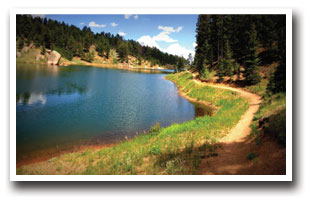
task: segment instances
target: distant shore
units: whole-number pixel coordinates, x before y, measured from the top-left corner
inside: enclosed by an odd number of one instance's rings
[[[90,62],[83,60],[79,57],[73,57],[71,61],[66,59],[62,57],[60,59],[57,66],[75,66],[79,65],[105,68],[109,68],[122,69],[137,71],[135,70],[157,70],[170,69],[163,66],[156,65],[152,66],[151,66],[150,62],[146,61],[145,61],[140,65],[139,66],[136,62],[136,58],[132,57],[129,57],[128,62],[112,62],[112,58],[108,59],[101,57],[96,54],[95,58],[93,62]],[[27,48],[25,52],[18,52],[16,60],[17,65],[18,64],[37,64],[48,65],[46,59],[43,54],[42,56],[40,49],[38,48],[31,47]]]

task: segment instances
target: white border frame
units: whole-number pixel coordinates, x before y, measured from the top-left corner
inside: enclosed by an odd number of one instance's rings
[[[116,8],[94,9],[33,9],[12,9],[10,13],[10,180],[13,181],[292,181],[292,9],[249,9],[245,8],[239,9],[216,9],[194,8]],[[286,133],[286,175],[16,175],[16,14],[285,14],[286,16]]]

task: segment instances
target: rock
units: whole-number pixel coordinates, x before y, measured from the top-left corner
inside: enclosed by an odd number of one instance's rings
[[[30,49],[34,49],[35,47],[35,46],[32,42],[29,46]]]
[[[21,57],[21,52],[16,52],[16,57]]]
[[[57,51],[53,50],[54,51],[48,50],[45,55],[47,60],[47,64],[54,65],[58,65],[60,60],[61,56]]]
[[[29,47],[25,46],[24,46],[21,51],[21,52],[26,53],[29,51]]]
[[[43,55],[38,55],[34,58],[38,61],[45,58]]]

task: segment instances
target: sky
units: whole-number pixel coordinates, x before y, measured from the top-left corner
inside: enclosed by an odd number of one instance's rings
[[[65,24],[74,25],[82,29],[85,26],[89,26],[94,33],[103,32],[109,32],[113,34],[118,34],[122,36],[126,39],[132,39],[138,41],[140,44],[159,48],[161,51],[187,58],[190,52],[193,56],[195,52],[196,33],[195,32],[198,15],[135,15],[137,14],[129,15],[81,15],[72,14],[68,15],[44,15],[44,17],[67,23]]]

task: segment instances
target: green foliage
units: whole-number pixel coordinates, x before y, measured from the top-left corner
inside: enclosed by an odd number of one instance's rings
[[[247,159],[250,160],[252,160],[257,157],[255,153],[251,152],[247,155]]]
[[[44,44],[41,48],[41,54],[44,55],[45,55],[46,51],[45,46]]]
[[[280,62],[279,60],[279,65],[274,73],[271,78],[267,88],[268,92],[275,94],[275,93],[284,92],[286,91],[286,48],[286,35],[285,28],[281,27],[280,30],[279,45],[277,46],[278,48],[278,55]]]
[[[155,133],[159,132],[160,128],[160,123],[157,122],[155,125],[150,128],[149,133]]]
[[[92,52],[84,53],[82,55],[81,59],[82,59],[88,62],[93,62],[94,61],[94,57],[95,53],[93,50]]]
[[[128,60],[128,47],[127,43],[123,42],[121,42],[117,45],[117,49],[116,50],[119,56],[120,61],[123,62],[127,62]]]
[[[220,58],[217,71],[218,81],[221,82],[223,81],[223,78],[225,74],[225,66],[224,59]]]
[[[17,45],[18,43],[17,47],[20,52],[24,46],[24,42],[21,38],[19,41],[18,39]]]
[[[161,150],[159,146],[156,145],[152,145],[154,146],[151,146],[150,150],[150,154],[153,155],[159,155],[161,152]]]
[[[249,33],[249,39],[248,48],[248,54],[246,55],[245,64],[245,71],[244,75],[246,79],[246,81],[249,85],[253,85],[259,83],[261,79],[260,74],[259,76],[258,66],[260,62],[260,60],[258,56],[258,51],[259,45],[256,30],[254,23]]]
[[[233,76],[234,68],[235,68],[237,64],[234,63],[236,63],[234,59],[233,60],[233,55],[232,51],[230,47],[229,41],[226,41],[225,48],[225,53],[224,62],[223,60],[225,70],[225,74],[231,78]]]
[[[175,69],[176,72],[179,72],[183,70],[184,68],[185,59],[182,57],[178,59],[178,61],[177,65]]]
[[[263,100],[257,113],[255,114],[252,125],[251,124],[252,131],[251,135],[254,137],[257,144],[261,144],[261,138],[264,136],[269,136],[274,138],[280,144],[285,146],[286,142],[286,96],[283,92],[279,93],[269,96],[264,96],[264,100]]]
[[[206,69],[205,68],[203,72],[200,76],[200,79],[205,80],[212,80],[212,78],[216,75],[216,71],[214,71],[214,70],[210,72],[207,68]]]
[[[128,54],[136,57],[140,57],[146,60],[152,60],[160,65],[176,65],[179,57],[177,56],[162,52],[158,49],[154,47],[142,46],[136,41],[130,40],[126,40],[118,34],[114,35],[110,33],[93,33],[90,28],[85,26],[81,29],[73,25],[69,25],[50,19],[35,17],[28,15],[16,15],[16,30],[17,48],[21,50],[24,44],[28,45],[33,42],[37,47],[44,46],[45,48],[54,50],[59,49],[62,51],[64,57],[70,60],[71,55],[81,57],[87,60],[89,60],[87,53],[89,53],[91,45],[95,45],[97,51],[98,51],[99,56],[110,58],[110,50],[116,49],[120,52],[119,56],[121,61],[127,61]]]
[[[73,57],[73,52],[70,50],[65,50],[61,48],[57,47],[54,48],[56,49],[53,49],[60,53],[63,57],[71,61]]]
[[[260,77],[258,65],[270,63],[281,60],[281,55],[285,55],[285,15],[199,15],[196,27],[196,43],[194,64],[196,69],[201,77],[207,67],[209,71],[216,70],[221,82],[223,76],[229,76],[231,79],[236,74],[238,79],[241,78],[241,73],[246,79],[246,84],[250,85],[254,85],[260,81]],[[270,84],[269,91],[273,93],[285,90],[285,65],[280,65],[278,72],[274,74],[273,80]],[[240,71],[240,64],[244,67],[245,71]],[[260,55],[258,52],[258,47],[262,47]]]

